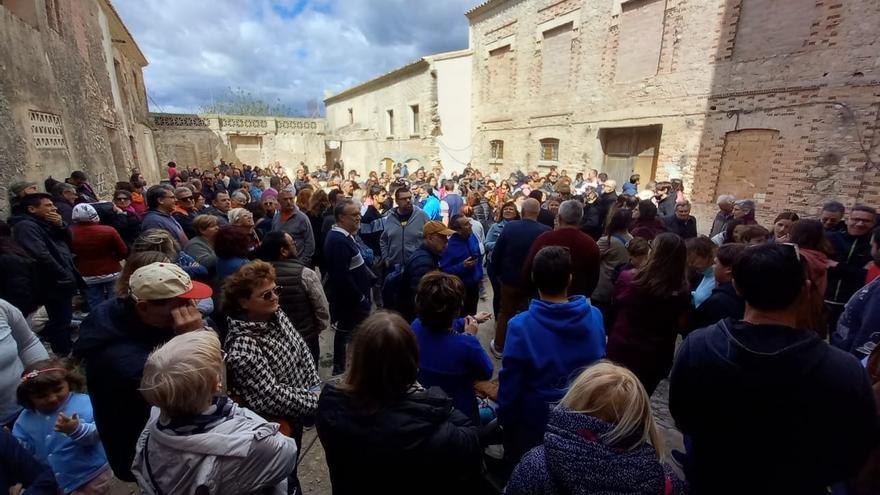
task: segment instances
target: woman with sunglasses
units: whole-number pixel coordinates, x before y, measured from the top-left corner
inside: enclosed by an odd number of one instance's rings
[[[228,316],[228,332],[225,342],[227,353],[226,361],[230,394],[239,402],[265,418],[280,424],[282,432],[296,440],[297,445],[301,445],[304,420],[310,422],[317,409],[318,393],[320,382],[314,362],[307,345],[279,304],[280,287],[276,285],[275,269],[264,261],[254,261],[243,266],[224,281],[222,289],[222,309]],[[293,493],[300,493],[295,470],[290,482],[297,484]]]
[[[112,202],[115,214],[112,219],[112,225],[121,236],[126,245],[130,247],[135,240],[139,236],[141,229],[141,219],[132,205],[132,193],[126,190],[118,189],[114,193]]]

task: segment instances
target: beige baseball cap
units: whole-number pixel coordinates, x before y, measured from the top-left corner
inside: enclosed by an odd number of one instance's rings
[[[442,223],[438,221],[427,221],[423,227],[423,237],[436,234],[440,234],[448,236],[455,234],[455,232]]]
[[[212,290],[208,285],[192,281],[189,275],[176,265],[171,263],[156,262],[137,269],[131,276],[129,284],[132,296],[137,300],[153,301],[154,300],[169,299],[177,297],[191,299],[203,299],[212,296]]]

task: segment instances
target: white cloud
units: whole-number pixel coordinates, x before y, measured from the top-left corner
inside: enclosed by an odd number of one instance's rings
[[[405,0],[117,0],[114,4],[150,63],[144,72],[152,111],[194,111],[228,88],[240,88],[272,100],[278,99],[296,109],[305,109],[308,100],[322,100],[327,92],[334,93],[410,62],[424,55],[467,47],[468,25],[463,13],[479,0],[442,0],[434,3]]]

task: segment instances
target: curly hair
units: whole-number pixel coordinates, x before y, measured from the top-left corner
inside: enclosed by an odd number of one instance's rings
[[[67,360],[51,359],[36,362],[27,367],[20,383],[16,391],[17,402],[23,407],[30,410],[34,409],[33,398],[47,393],[58,387],[62,382],[66,381],[71,391],[82,391],[85,387],[85,380],[83,376],[75,371]]]
[[[262,283],[269,281],[274,281],[276,276],[273,266],[266,262],[257,260],[246,264],[241,267],[233,274],[225,278],[223,282],[221,296],[221,306],[223,311],[230,315],[236,314],[244,311],[239,302],[240,299],[246,299],[250,298],[255,287]]]

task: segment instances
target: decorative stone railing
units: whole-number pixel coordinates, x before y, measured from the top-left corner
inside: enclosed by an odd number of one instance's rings
[[[150,118],[153,128],[158,130],[167,129],[188,129],[226,131],[240,131],[248,133],[323,133],[325,128],[325,119],[273,117],[263,117],[223,115],[172,114],[162,113],[151,113]]]

